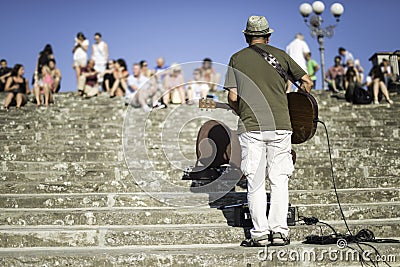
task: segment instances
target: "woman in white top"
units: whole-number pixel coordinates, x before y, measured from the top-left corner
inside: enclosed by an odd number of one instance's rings
[[[74,62],[73,67],[75,70],[76,74],[77,82],[79,82],[80,71],[81,67],[85,67],[87,63],[88,58],[87,57],[87,52],[89,45],[89,40],[87,39],[86,38],[82,32],[78,32],[77,36],[75,39],[75,44],[73,50],[73,58]]]
[[[206,81],[202,80],[202,72],[200,68],[198,68],[193,70],[193,80],[188,83],[187,91],[188,99],[188,104],[192,104],[200,99],[206,98],[210,88]]]
[[[104,72],[106,68],[106,64],[108,60],[108,48],[107,43],[102,40],[102,37],[101,33],[96,32],[94,36],[95,42],[92,46],[92,54],[91,58],[95,61],[95,66],[94,68],[99,72],[97,73],[102,73]],[[98,81],[101,83],[103,79],[99,76],[100,80]]]

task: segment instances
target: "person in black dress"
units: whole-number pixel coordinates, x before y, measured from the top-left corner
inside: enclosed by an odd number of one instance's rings
[[[20,64],[16,64],[13,68],[10,77],[7,79],[5,87],[5,92],[8,92],[8,96],[7,94],[4,105],[4,109],[8,110],[10,105],[15,105],[18,110],[23,104],[24,106],[27,102],[26,94],[30,93],[27,79],[23,77],[24,73],[24,66]]]

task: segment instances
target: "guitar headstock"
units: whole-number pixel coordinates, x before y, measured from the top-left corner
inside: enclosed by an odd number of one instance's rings
[[[209,109],[216,109],[216,101],[215,103],[214,99],[210,98],[203,98],[205,99],[200,99],[199,102],[199,108],[208,110]]]

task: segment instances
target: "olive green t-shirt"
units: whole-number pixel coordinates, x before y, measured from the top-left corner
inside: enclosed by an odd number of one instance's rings
[[[226,75],[224,87],[228,90],[231,88],[237,88],[238,92],[239,106],[239,114],[238,132],[242,133],[246,131],[256,131],[291,130],[291,124],[289,115],[287,98],[286,93],[286,81],[278,73],[262,56],[252,49],[247,47],[232,55]],[[256,44],[261,48],[274,56],[282,66],[284,70],[296,80],[300,80],[306,73],[293,59],[282,50],[266,44]]]

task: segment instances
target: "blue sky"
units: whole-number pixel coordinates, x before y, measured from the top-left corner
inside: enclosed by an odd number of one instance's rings
[[[70,0],[66,1],[46,0],[15,0],[1,2],[2,37],[0,43],[0,58],[7,58],[10,67],[16,63],[24,63],[27,77],[31,80],[38,54],[48,42],[52,45],[58,66],[63,74],[62,91],[75,90],[75,78],[72,66],[72,50],[76,33],[82,30],[92,44],[94,32],[101,32],[104,40],[108,43],[111,58],[123,58],[127,61],[130,71],[133,63],[144,59],[148,61],[150,66],[154,66],[157,57],[164,56],[168,65],[174,62],[182,63],[201,60],[207,56],[219,63],[227,63],[231,54],[246,46],[241,32],[244,28],[249,15],[265,15],[269,21],[270,25],[275,31],[271,38],[271,45],[284,49],[298,31],[303,33],[315,60],[320,61],[317,41],[311,37],[298,10],[300,4],[308,1],[298,0],[204,0],[191,1],[172,0],[168,1],[104,0]],[[343,46],[353,53],[367,71],[372,66],[368,59],[373,53],[400,49],[400,38],[397,19],[400,6],[400,0],[367,1],[363,0],[331,1],[325,0],[324,25],[336,23],[329,11],[332,3],[339,2],[344,5],[345,10],[333,37],[325,40],[326,55],[325,59],[327,67],[331,66],[338,47]]]

